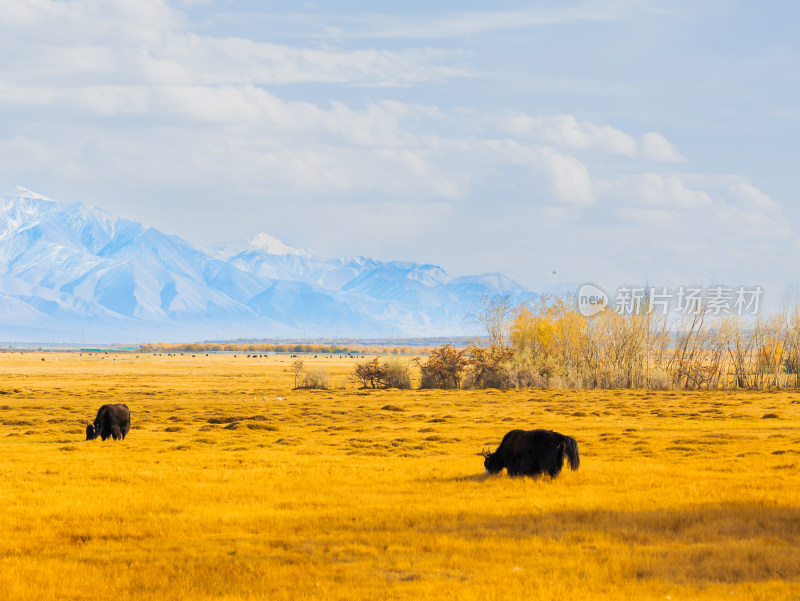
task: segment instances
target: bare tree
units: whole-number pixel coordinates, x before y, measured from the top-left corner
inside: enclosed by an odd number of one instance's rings
[[[786,332],[785,368],[787,381],[785,386],[789,387],[789,374],[794,375],[796,387],[798,384],[797,379],[800,372],[800,307],[796,301],[786,304],[784,311],[785,326]]]
[[[294,388],[297,389],[298,387],[298,380],[300,376],[304,369],[304,365],[302,360],[298,359],[292,363],[288,371],[294,375]]]
[[[467,314],[468,319],[484,328],[489,340],[489,346],[505,347],[507,340],[510,320],[516,308],[513,304],[508,294],[492,296],[483,292],[480,307],[474,311]]]
[[[363,363],[356,362],[353,375],[356,380],[361,383],[362,388],[378,388],[384,386],[385,378],[385,372],[379,361],[379,357],[376,357],[370,361],[366,361]]]

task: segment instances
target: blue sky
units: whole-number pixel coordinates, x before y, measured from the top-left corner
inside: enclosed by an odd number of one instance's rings
[[[0,2],[0,186],[22,185],[60,201],[80,201],[140,220],[199,245],[240,240],[264,231],[323,256],[358,255],[436,263],[455,274],[502,271],[533,287],[555,281],[596,281],[610,288],[627,283],[676,286],[701,283],[762,284],[773,299],[797,282],[797,140],[800,129],[798,6],[795,2],[493,2],[405,2],[400,9],[363,2],[318,3],[193,0],[6,0]]]

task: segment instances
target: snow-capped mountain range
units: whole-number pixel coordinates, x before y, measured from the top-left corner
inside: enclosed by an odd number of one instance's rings
[[[537,294],[502,274],[453,277],[437,266],[406,262],[383,262],[365,257],[326,259],[286,245],[272,235],[261,233],[242,244],[217,244],[202,250],[175,236],[79,203],[63,204],[20,187],[0,197],[0,341],[157,341],[244,337],[361,337],[457,335],[475,333],[475,327],[464,316],[479,306],[482,295],[509,294],[517,303]]]

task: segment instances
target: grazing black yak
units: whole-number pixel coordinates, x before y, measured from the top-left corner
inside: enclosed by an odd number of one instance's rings
[[[553,478],[560,474],[566,456],[572,471],[577,470],[580,463],[577,443],[573,438],[548,430],[537,429],[528,431],[512,430],[505,435],[497,450],[493,454],[486,451],[480,454],[485,457],[484,465],[487,472],[494,474],[506,468],[509,476],[537,476],[546,472]]]
[[[87,422],[86,431],[86,440],[93,440],[99,436],[104,440],[112,436],[114,440],[124,439],[130,428],[130,413],[128,407],[124,404],[107,404],[100,407],[93,424]]]

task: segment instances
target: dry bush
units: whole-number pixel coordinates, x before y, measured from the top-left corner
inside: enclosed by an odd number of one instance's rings
[[[468,363],[466,355],[467,349],[454,349],[451,343],[431,350],[429,357],[425,363],[418,362],[420,367],[421,377],[420,388],[449,389],[455,389],[460,387],[464,371]]]
[[[328,372],[323,368],[315,368],[304,373],[302,387],[309,389],[328,389]]]
[[[514,355],[514,351],[509,347],[497,345],[487,347],[473,346],[469,348],[468,366],[470,370],[464,381],[464,388],[496,388],[501,389],[510,387],[511,382],[507,365]]]
[[[353,374],[353,378],[360,383],[362,388],[388,388],[411,389],[411,380],[408,362],[404,362],[396,358],[381,363],[378,356],[371,360],[363,363],[356,363]]]
[[[648,372],[648,383],[647,388],[654,390],[669,390],[674,387],[672,378],[668,372],[662,368],[657,367]]]
[[[383,387],[384,373],[378,357],[363,363],[357,362],[354,367],[353,378],[360,383],[362,388],[376,388]]]
[[[530,388],[545,387],[549,384],[546,379],[542,377],[538,370],[534,369],[533,364],[529,357],[526,353],[517,351],[508,364],[506,370],[508,381],[511,387],[520,388]]]
[[[407,389],[411,389],[411,377],[408,363],[395,358],[387,361],[383,366],[384,381],[387,388]]]

